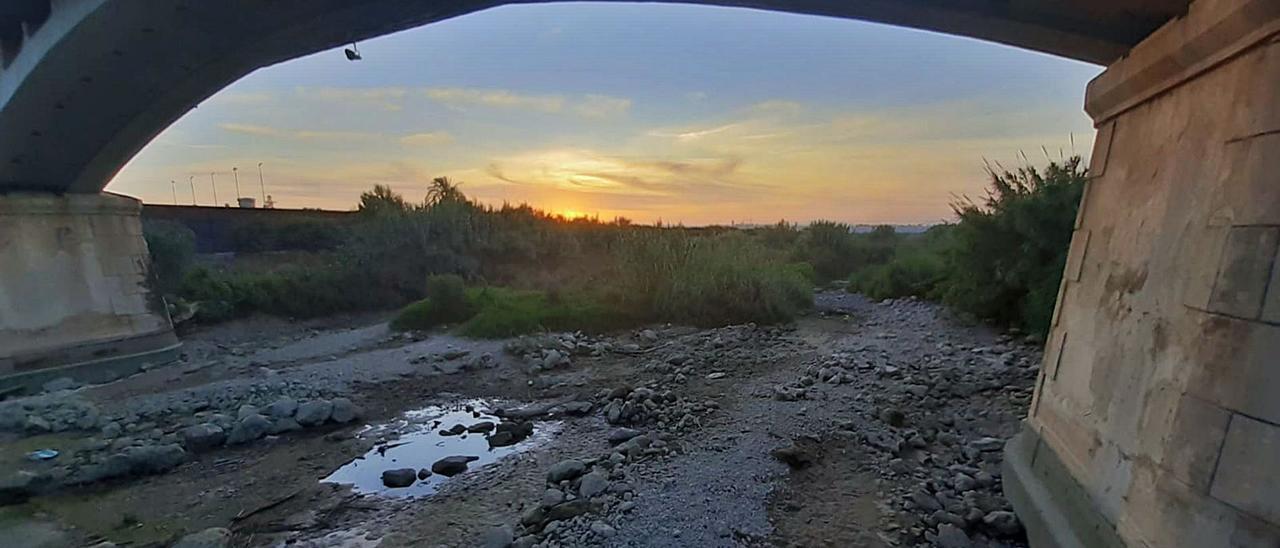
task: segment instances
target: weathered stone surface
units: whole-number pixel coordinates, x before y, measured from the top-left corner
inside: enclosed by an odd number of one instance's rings
[[[227,437],[227,443],[232,445],[245,443],[259,439],[265,436],[272,427],[272,423],[264,416],[256,413],[246,416],[238,421]]]
[[[314,400],[303,403],[298,407],[295,418],[297,422],[305,427],[317,426],[327,421],[331,416],[333,409],[333,403],[327,400]]]
[[[412,468],[404,468],[400,469],[384,470],[381,475],[381,480],[384,485],[391,488],[401,488],[411,486],[418,478],[418,471]]]
[[[586,466],[582,461],[571,459],[562,461],[552,466],[547,473],[547,478],[550,483],[557,483],[561,481],[576,478],[584,473]]]
[[[359,413],[358,408],[349,399],[340,397],[332,400],[332,406],[330,419],[335,422],[344,424],[352,421],[359,417]]]
[[[224,548],[230,545],[232,533],[227,529],[223,528],[210,528],[202,531],[185,536],[172,545],[172,548]]]
[[[609,482],[605,474],[597,470],[583,476],[579,488],[579,493],[581,497],[589,499],[605,492],[609,485]]]
[[[478,457],[470,456],[450,456],[437,461],[432,465],[431,470],[434,473],[446,476],[454,476],[467,470],[468,463],[478,459]]]
[[[205,451],[221,446],[226,442],[227,436],[223,429],[211,423],[203,423],[183,428],[179,433],[184,446],[187,450],[196,452]]]

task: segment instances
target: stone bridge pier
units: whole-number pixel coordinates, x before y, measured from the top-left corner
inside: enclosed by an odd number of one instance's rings
[[[1280,546],[1280,262],[1276,261],[1280,234],[1280,1],[1196,0],[1186,15],[1160,28],[1090,84],[1085,105],[1098,130],[1087,187],[1078,218],[1041,373],[1023,433],[1006,446],[1005,488],[1030,531],[1033,546],[1128,546],[1157,547]]]
[[[0,195],[0,378],[4,378],[3,388],[22,387],[36,391],[46,381],[65,375],[86,382],[102,382],[134,371],[145,363],[171,360],[179,345],[162,301],[149,291],[147,280],[149,257],[140,222],[141,203],[134,199],[109,193],[87,194],[12,193]]]

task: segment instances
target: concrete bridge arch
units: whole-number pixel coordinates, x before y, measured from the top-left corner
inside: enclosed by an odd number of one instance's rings
[[[1098,128],[1089,186],[1085,193],[1027,428],[1007,449],[1005,486],[1038,546],[1280,546],[1280,263],[1280,162],[1280,0],[712,0],[705,3],[869,20],[979,38],[1108,65],[1090,85],[1085,107]],[[162,305],[146,288],[147,259],[134,200],[100,193],[113,174],[153,137],[206,97],[257,68],[355,41],[513,2],[498,0],[365,0],[11,0],[0,6],[0,376],[27,384],[62,374],[105,376],[172,353],[177,344]]]

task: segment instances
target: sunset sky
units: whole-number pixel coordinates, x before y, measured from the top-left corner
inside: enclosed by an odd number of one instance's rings
[[[173,203],[171,180],[178,181],[178,203],[191,203],[190,175],[199,204],[214,204],[209,172],[215,172],[219,204],[235,198],[231,168],[238,165],[241,193],[260,198],[257,164],[262,161],[266,189],[280,207],[353,208],[360,192],[379,182],[419,201],[430,178],[444,175],[462,182],[464,192],[487,203],[526,202],[555,212],[695,224],[827,219],[859,223],[930,223],[950,218],[949,202],[957,195],[982,195],[984,158],[1003,165],[1038,164],[1072,151],[1087,156],[1094,133],[1082,109],[1084,86],[1101,67],[973,40],[863,22],[747,10],[684,5],[571,3],[501,7],[358,44],[363,61],[347,62],[340,49],[261,69],[212,97],[158,136],[106,188],[154,203]]]

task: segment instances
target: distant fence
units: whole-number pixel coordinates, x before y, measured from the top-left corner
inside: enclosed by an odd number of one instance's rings
[[[334,239],[338,225],[353,219],[354,212],[311,209],[273,209],[145,204],[142,211],[143,223],[168,221],[182,224],[194,232],[197,253],[216,253],[240,251],[256,251],[323,248]]]

